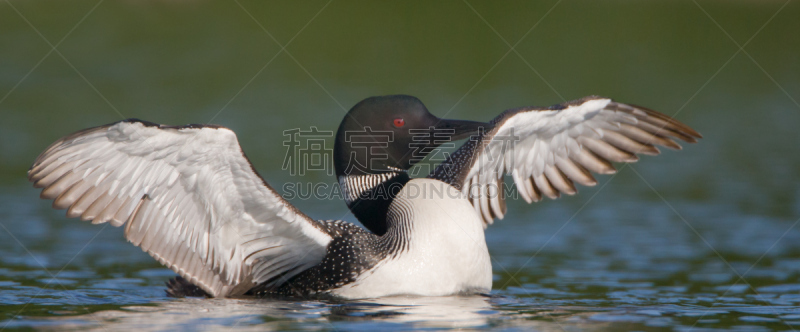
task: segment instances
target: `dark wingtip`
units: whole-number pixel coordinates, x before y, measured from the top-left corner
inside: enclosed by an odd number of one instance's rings
[[[201,297],[210,298],[211,296],[206,292],[197,286],[191,283],[181,276],[176,277],[171,279],[165,283],[168,288],[164,291],[168,297],[180,298],[189,297]]]
[[[144,120],[143,120],[136,118],[130,118],[123,120],[122,120],[118,122],[129,123],[140,123],[148,127],[160,127],[161,125],[159,124]]]
[[[201,129],[205,128],[220,129],[227,129],[226,127],[218,125],[210,124],[198,124],[176,125],[178,126],[160,124],[136,118],[129,118],[118,122],[131,123],[140,123],[147,127],[154,127],[162,129]]]

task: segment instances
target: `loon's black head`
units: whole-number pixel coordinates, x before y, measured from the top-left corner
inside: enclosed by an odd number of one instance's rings
[[[334,160],[337,176],[375,174],[408,169],[421,160],[435,148],[447,142],[468,137],[479,132],[482,128],[487,129],[492,126],[487,123],[469,121],[441,119],[431,114],[420,100],[415,97],[406,95],[392,95],[367,98],[356,104],[347,114],[339,126],[334,149]]]

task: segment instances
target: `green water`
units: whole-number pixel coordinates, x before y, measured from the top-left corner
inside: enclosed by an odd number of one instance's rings
[[[266,2],[262,1],[13,1],[0,3],[0,328],[147,329],[249,328],[268,329],[363,330],[453,327],[514,330],[704,330],[725,329],[794,330],[800,323],[800,171],[800,103],[800,3],[793,1],[482,1],[393,2],[343,1]],[[432,298],[395,298],[348,302],[166,299],[162,283],[174,274],[125,241],[120,230],[66,219],[61,211],[54,211],[25,180],[25,170],[48,144],[72,131],[134,117],[165,124],[214,123],[232,128],[257,169],[277,189],[285,183],[335,183],[324,171],[297,176],[281,168],[286,152],[283,131],[295,128],[334,131],[347,109],[367,96],[398,93],[416,95],[438,116],[486,121],[508,108],[529,105],[548,105],[593,94],[654,108],[694,127],[705,139],[680,151],[647,157],[571,197],[531,205],[511,201],[508,216],[486,230],[494,268],[494,291],[488,296]],[[296,199],[291,202],[314,218],[355,220],[341,201],[330,199]]]

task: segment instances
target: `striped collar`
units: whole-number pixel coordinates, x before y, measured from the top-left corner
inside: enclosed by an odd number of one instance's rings
[[[360,175],[345,175],[339,177],[339,182],[342,192],[347,204],[350,204],[358,200],[360,195],[366,191],[371,189],[401,174],[401,172],[394,171],[384,173]]]

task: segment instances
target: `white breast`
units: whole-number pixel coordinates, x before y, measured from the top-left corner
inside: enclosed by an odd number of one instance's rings
[[[333,291],[334,294],[348,298],[366,298],[404,294],[438,296],[462,293],[489,292],[491,288],[492,273],[490,260],[485,241],[482,220],[473,207],[458,190],[446,183],[431,179],[412,179],[398,194],[392,204],[410,212],[413,216],[407,235],[408,247],[396,256],[388,258],[360,276],[357,281]]]

